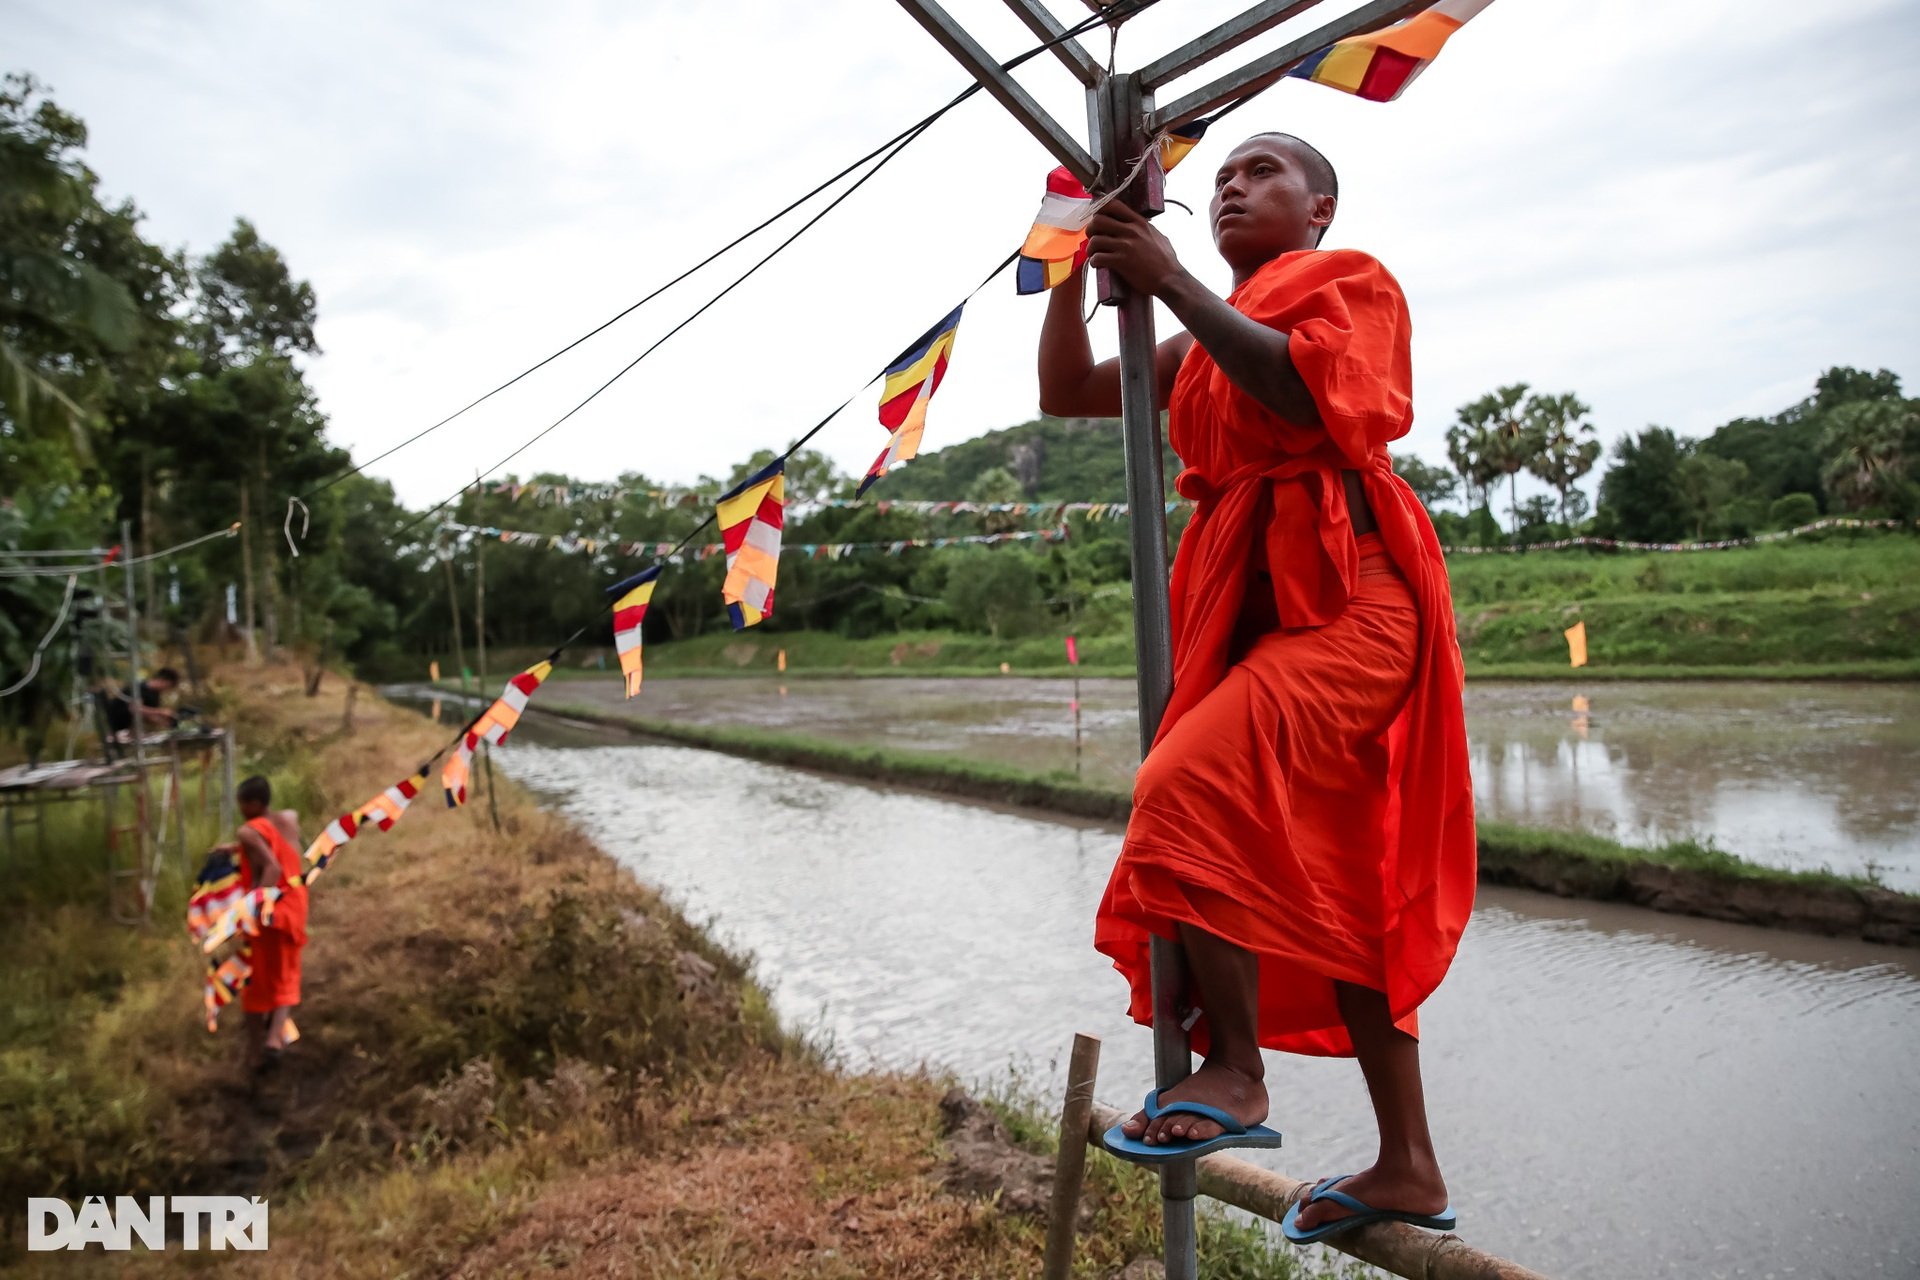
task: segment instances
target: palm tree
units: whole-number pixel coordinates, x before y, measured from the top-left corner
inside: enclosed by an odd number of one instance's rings
[[[1519,383],[1499,388],[1456,410],[1458,426],[1467,430],[1474,443],[1474,454],[1491,473],[1489,478],[1505,474],[1510,482],[1510,501],[1514,535],[1518,534],[1517,474],[1529,467],[1542,448],[1538,432],[1530,422],[1523,407],[1529,389],[1527,384]]]
[[[1571,525],[1570,496],[1576,482],[1590,471],[1601,455],[1602,448],[1592,424],[1584,419],[1591,409],[1571,393],[1556,395],[1537,395],[1530,398],[1526,406],[1527,417],[1540,442],[1540,451],[1528,465],[1529,470],[1559,494],[1561,522]]]
[[[1823,443],[1828,455],[1823,477],[1829,495],[1849,509],[1858,510],[1893,502],[1903,486],[1912,462],[1908,449],[1908,436],[1920,437],[1920,427],[1913,401],[1884,400],[1845,404],[1828,413],[1829,424]]]

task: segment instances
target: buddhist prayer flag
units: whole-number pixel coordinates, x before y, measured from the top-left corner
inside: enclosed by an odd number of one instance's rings
[[[614,640],[626,687],[626,697],[631,698],[639,692],[642,681],[642,624],[662,566],[655,565],[615,585],[608,591],[619,594],[614,606],[613,625]]]
[[[1372,101],[1395,100],[1438,54],[1450,36],[1487,6],[1492,0],[1441,0],[1429,9],[1381,31],[1346,39],[1309,56],[1287,73],[1291,76],[1311,80]]]
[[[470,776],[472,759],[480,740],[478,735],[471,727],[463,733],[442,768],[441,777],[443,792],[447,807],[454,808],[465,804],[467,797],[467,786]]]
[[[427,784],[427,766],[422,766],[418,772],[389,788],[363,805],[355,817],[360,823],[373,820],[381,832],[388,831]]]
[[[356,815],[351,813],[338,816],[318,835],[305,852],[304,859],[306,868],[301,877],[302,882],[310,882],[325,870],[338,848],[357,836],[359,823]]]
[[[1570,666],[1575,668],[1587,666],[1588,661],[1587,637],[1584,619],[1564,631],[1570,653]]]
[[[1080,181],[1061,166],[1049,173],[1042,206],[1021,248],[1016,270],[1016,291],[1022,295],[1043,292],[1065,281],[1083,263],[1086,249],[1086,227],[1099,206]],[[1209,122],[1200,119],[1162,136],[1160,147],[1161,171],[1170,171],[1200,142]]]
[[[909,461],[916,455],[924,430],[928,404],[945,375],[963,309],[963,302],[896,358],[885,370],[878,420],[891,433],[886,446],[870,468],[855,494],[860,496],[895,464]]]
[[[513,677],[500,695],[463,733],[442,770],[443,793],[449,808],[464,805],[473,756],[481,741],[494,745],[502,745],[519,720],[532,695],[552,672],[553,660],[550,656]]]
[[[472,730],[492,745],[501,745],[518,722],[531,696],[552,672],[552,660],[548,659],[535,664],[512,678],[501,695],[475,725]]]
[[[717,513],[728,570],[723,586],[723,598],[736,631],[758,623],[771,614],[784,517],[784,458],[778,460],[751,476],[717,501]]]

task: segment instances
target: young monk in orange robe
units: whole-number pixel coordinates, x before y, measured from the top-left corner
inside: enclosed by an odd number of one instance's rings
[[[1423,507],[1392,470],[1386,445],[1411,429],[1409,315],[1397,282],[1365,253],[1317,250],[1338,201],[1333,169],[1315,149],[1288,135],[1264,134],[1239,145],[1219,168],[1210,212],[1214,237],[1236,287],[1222,300],[1185,272],[1164,236],[1117,201],[1091,223],[1088,262],[1159,298],[1187,327],[1158,347],[1157,384],[1183,470],[1176,488],[1197,504],[1172,568],[1174,689],[1155,743],[1137,777],[1132,818],[1096,924],[1095,944],[1131,982],[1133,1018],[1150,1024],[1149,938],[1178,939],[1186,952],[1202,1067],[1158,1101],[1206,1103],[1248,1127],[1269,1114],[1261,1048],[1358,1058],[1379,1121],[1379,1159],[1364,1173],[1324,1181],[1287,1226],[1296,1240],[1380,1216],[1451,1226],[1446,1188],[1429,1138],[1419,1066],[1416,1010],[1446,973],[1473,902],[1476,856],[1462,701],[1462,671],[1443,556]],[[1117,362],[1093,363],[1077,279],[1054,290],[1040,344],[1041,406],[1053,415],[1116,416],[1121,406]],[[1219,1138],[1224,1126],[1193,1114],[1141,1112],[1121,1127],[1127,1137],[1174,1148]]]
[[[244,780],[236,790],[237,805],[244,822],[238,833],[238,845],[244,855],[248,889],[280,886],[283,891],[275,905],[272,921],[251,943],[251,976],[239,994],[248,1029],[248,1063],[257,1075],[277,1067],[285,1046],[298,1033],[292,1032],[291,1012],[301,1001],[301,952],[307,941],[307,888],[291,881],[304,870],[296,810],[270,811],[271,793],[269,780],[257,775]]]

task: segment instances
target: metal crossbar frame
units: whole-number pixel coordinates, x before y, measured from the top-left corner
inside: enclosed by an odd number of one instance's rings
[[[1158,109],[1155,91],[1313,7],[1319,0],[1265,0],[1134,72],[1109,74],[1038,0],[1003,0],[1029,30],[1052,42],[1053,54],[1086,90],[1090,145],[1084,148],[934,0],[900,0],[901,4],[1061,165],[1093,191],[1103,191],[1118,175],[1129,174],[1157,135],[1271,86],[1303,58],[1342,39],[1382,28],[1426,9],[1434,0],[1373,0]],[[1141,750],[1143,757],[1155,738],[1172,686],[1168,557],[1155,360],[1153,300],[1102,281],[1101,301],[1116,303],[1120,342],[1123,434],[1130,504]],[[1178,944],[1155,937],[1151,952],[1156,1082],[1164,1090],[1191,1072],[1184,957]],[[1162,1166],[1165,1267],[1169,1280],[1194,1280],[1197,1274],[1194,1205],[1198,1184],[1194,1160]],[[1159,168],[1149,163],[1120,198],[1149,215],[1160,212]],[[1121,21],[1138,6],[1113,6],[1113,21]]]

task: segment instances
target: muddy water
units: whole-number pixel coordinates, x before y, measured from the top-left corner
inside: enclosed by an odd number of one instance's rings
[[[1896,888],[1920,888],[1920,686],[1748,682],[1563,684],[1475,682],[1467,690],[1468,725],[1479,810],[1488,817],[1532,825],[1586,830],[1637,844],[1696,837],[1767,865],[1877,873]],[[759,726],[944,755],[993,759],[1041,771],[1075,768],[1071,683],[1050,679],[761,680],[756,678],[680,678],[650,682],[641,698],[623,705],[618,679],[566,681],[551,696],[580,705],[698,723]],[[1092,780],[1124,786],[1138,759],[1132,682],[1103,680],[1082,682],[1082,770]]]
[[[1440,1147],[1467,1238],[1558,1277],[1602,1277],[1920,1276],[1920,954],[1486,890],[1451,977],[1423,1012],[1428,1088]],[[756,960],[783,1016],[831,1041],[853,1060],[938,1067],[974,1079],[1018,1078],[1055,1097],[1069,1033],[1090,1030],[1106,1039],[1098,1096],[1117,1105],[1134,1103],[1151,1080],[1148,1034],[1125,1021],[1123,983],[1090,948],[1091,917],[1118,845],[1118,832],[858,785],[684,748],[604,744],[532,716],[498,762],[577,820],[615,857]],[[1368,1163],[1371,1114],[1351,1063],[1271,1057],[1269,1081],[1287,1149],[1256,1155],[1300,1178]]]

